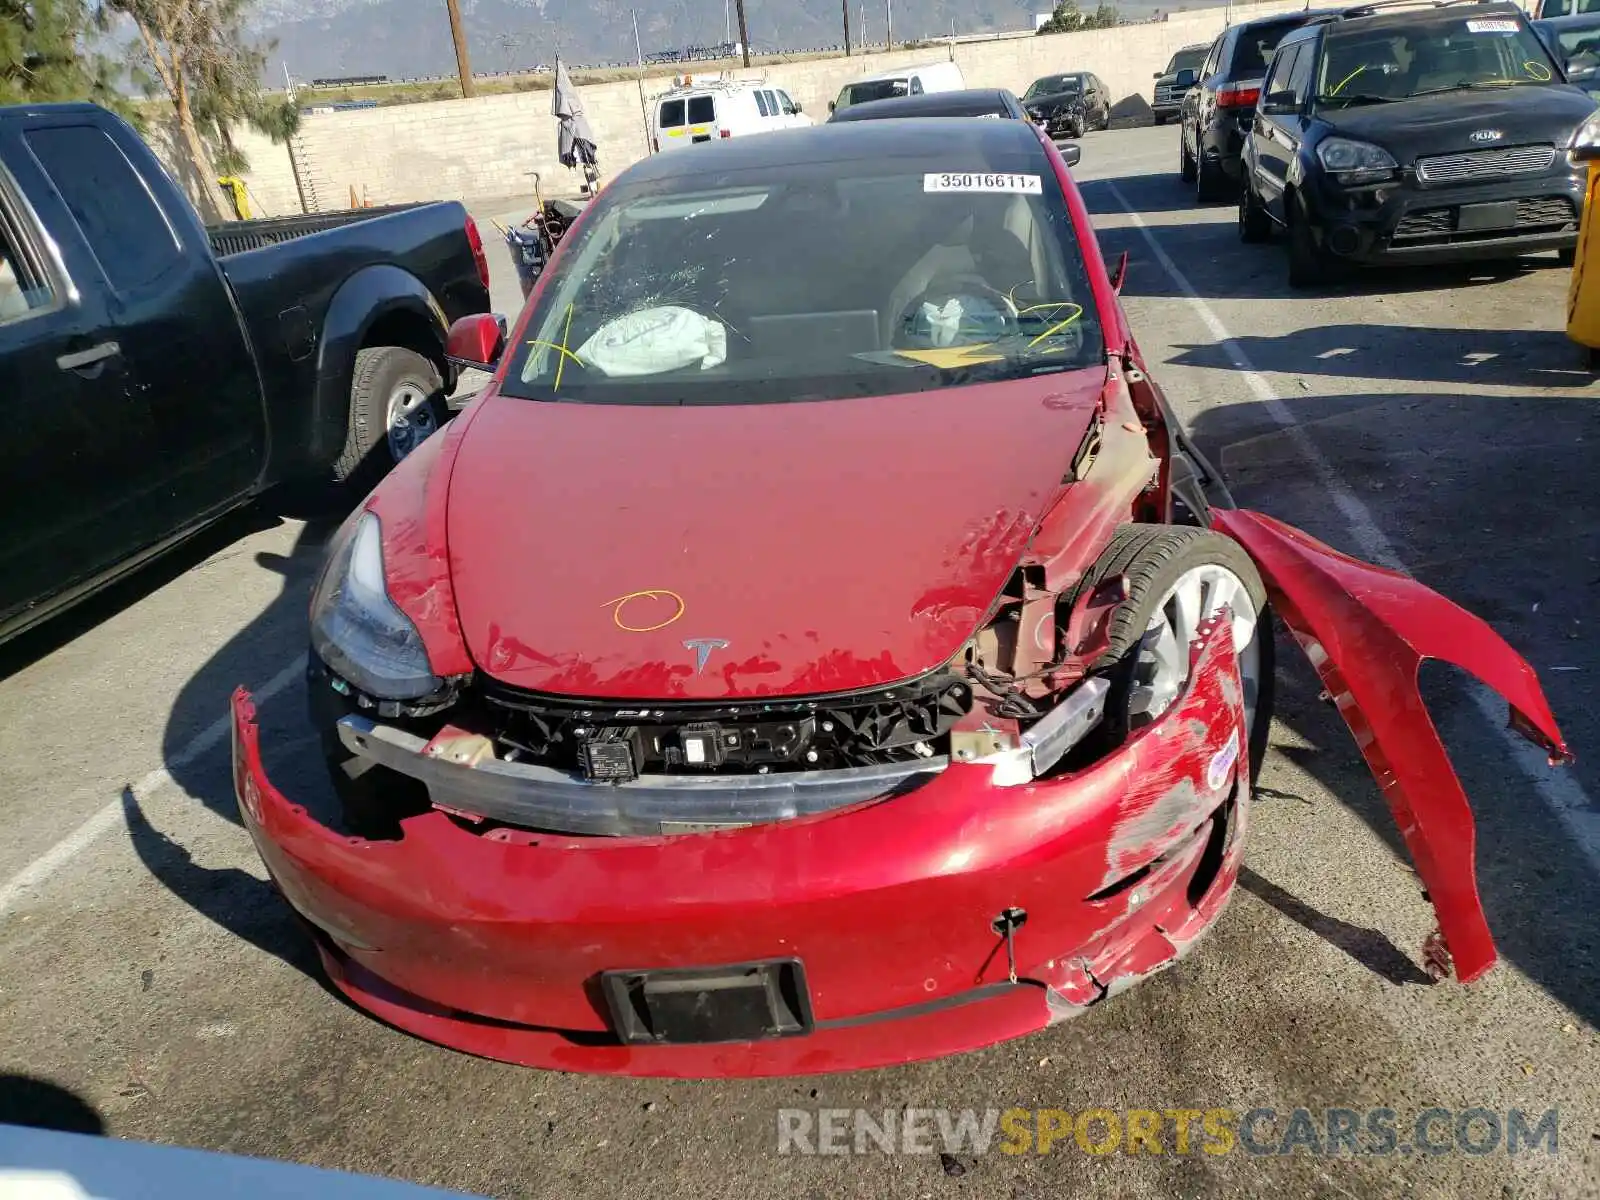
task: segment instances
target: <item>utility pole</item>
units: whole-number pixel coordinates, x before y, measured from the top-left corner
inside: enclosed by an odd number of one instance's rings
[[[849,0],[843,0],[843,19],[844,41],[844,51],[846,56],[850,56],[852,52],[851,47],[851,43],[849,13]]]
[[[459,75],[461,89],[463,97],[471,97],[475,95],[474,85],[468,50],[458,0],[446,0]]]
[[[650,110],[645,105],[645,48],[638,38],[638,9],[634,9],[634,52],[638,57],[638,117],[645,125],[645,154],[650,154],[657,148],[650,145]]]
[[[893,51],[892,23],[892,0],[887,0],[886,7],[886,39],[887,49]]]
[[[731,0],[725,0],[725,43],[729,43],[732,41],[731,22]]]
[[[746,69],[750,67],[750,47],[748,35],[744,0],[735,0],[743,65]]]

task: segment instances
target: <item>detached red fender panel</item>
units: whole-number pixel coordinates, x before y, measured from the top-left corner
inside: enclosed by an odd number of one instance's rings
[[[1532,668],[1488,624],[1406,575],[1355,560],[1274,519],[1248,510],[1213,510],[1213,526],[1242,543],[1260,569],[1274,605],[1318,673],[1375,776],[1438,916],[1439,931],[1425,949],[1425,966],[1438,978],[1453,966],[1462,983],[1477,979],[1495,963],[1496,952],[1476,886],[1474,822],[1467,799],[1418,691],[1418,671],[1425,657],[1448,661],[1475,676],[1509,702],[1511,727],[1547,752],[1553,766],[1572,759]]]

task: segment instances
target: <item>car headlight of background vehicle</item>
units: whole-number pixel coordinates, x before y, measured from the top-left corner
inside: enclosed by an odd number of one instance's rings
[[[1577,128],[1569,142],[1568,149],[1574,161],[1586,162],[1600,158],[1600,108]]]
[[[1369,143],[1331,136],[1317,145],[1316,152],[1320,165],[1342,183],[1369,182],[1389,178],[1399,170],[1396,160],[1383,148]]]
[[[443,682],[434,675],[419,631],[387,594],[383,559],[380,522],[373,512],[365,512],[358,520],[353,530],[329,560],[313,595],[310,626],[313,650],[331,670],[368,696],[381,699],[405,700],[426,697],[440,688]]]

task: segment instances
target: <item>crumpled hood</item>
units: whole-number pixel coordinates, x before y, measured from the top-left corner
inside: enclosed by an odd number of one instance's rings
[[[1025,110],[1036,115],[1048,115],[1058,111],[1084,106],[1085,94],[1080,91],[1049,94],[1022,102]]]
[[[952,658],[984,617],[1061,485],[1105,382],[1103,366],[1034,379],[873,398],[768,405],[659,407],[549,403],[492,395],[471,416],[451,476],[447,521],[450,570],[463,634],[476,665],[503,683],[548,693],[616,698],[714,698],[830,693],[878,685],[927,672]]]
[[[1455,91],[1403,101],[1321,113],[1336,135],[1369,141],[1386,148],[1403,167],[1414,164],[1416,157],[1548,142],[1563,150],[1575,129],[1595,111],[1595,100],[1576,87],[1564,86],[1516,86],[1479,91]],[[1474,142],[1470,135],[1480,130],[1498,130],[1502,136],[1489,142]]]

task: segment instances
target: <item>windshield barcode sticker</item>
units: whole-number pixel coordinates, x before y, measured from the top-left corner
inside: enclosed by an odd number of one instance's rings
[[[924,189],[926,193],[943,192],[981,192],[1038,195],[1042,194],[1042,181],[1040,175],[1028,174],[998,173],[930,173],[924,175]]]
[[[1508,33],[1515,34],[1518,30],[1518,24],[1515,20],[1503,19],[1469,19],[1466,23],[1468,30],[1475,33]]]

